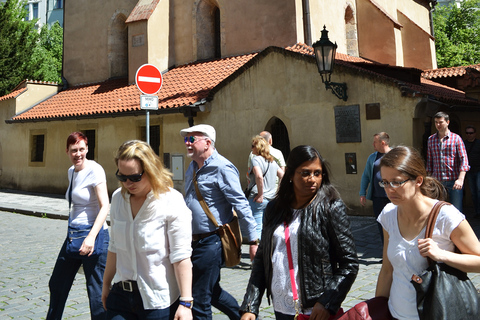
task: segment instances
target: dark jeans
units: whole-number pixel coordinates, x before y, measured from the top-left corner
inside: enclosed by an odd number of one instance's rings
[[[375,219],[377,219],[380,213],[381,213],[383,209],[390,201],[387,197],[373,197],[372,200],[373,204],[373,208]],[[378,227],[381,239],[383,246],[384,241],[383,230],[383,228],[381,224],[377,222],[377,227]]]
[[[67,298],[76,275],[82,264],[86,280],[86,284],[89,301],[92,320],[105,320],[105,311],[101,299],[103,280],[103,276],[105,268],[108,248],[109,238],[108,230],[104,230],[105,233],[103,246],[104,249],[103,254],[97,257],[88,257],[72,258],[66,255],[66,239],[63,245],[58,256],[54,269],[49,282],[50,294],[50,303],[47,315],[46,320],[61,320]]]
[[[169,307],[162,309],[144,309],[142,298],[138,290],[134,290],[133,292],[124,291],[121,285],[115,284],[111,290],[106,303],[107,307],[106,318],[108,320],[173,320],[178,306],[178,300]]]
[[[442,186],[443,184],[446,189],[448,194],[448,201],[453,205],[461,212],[462,212],[463,208],[463,188],[460,190],[454,190],[453,187],[455,182],[456,181],[452,180],[450,181],[442,181]]]
[[[239,310],[239,306],[235,298],[220,287],[220,270],[223,263],[222,252],[222,247],[220,238],[216,233],[201,240],[192,242],[193,251],[191,256],[193,267],[193,296],[194,300],[193,311],[193,316],[195,320],[208,320],[212,319],[212,312],[211,307],[212,305],[227,315],[232,320],[236,320],[240,319]]]
[[[471,171],[466,172],[466,177],[471,191],[472,201],[474,205],[475,211],[476,216],[480,216],[480,198],[479,194],[480,190],[480,171],[475,172]]]

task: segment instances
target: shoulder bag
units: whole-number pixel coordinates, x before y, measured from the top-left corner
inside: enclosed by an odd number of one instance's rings
[[[357,304],[346,312],[336,320],[392,320],[393,318],[389,311],[388,304],[388,298],[379,296],[380,297],[375,297]]]
[[[233,219],[229,223],[219,226],[215,218],[211,212],[209,208],[199,190],[196,175],[194,171],[193,180],[196,192],[197,198],[201,205],[204,211],[208,217],[212,222],[217,229],[218,234],[220,237],[222,244],[222,248],[225,265],[227,267],[231,267],[236,266],[240,262],[241,254],[242,237],[239,223],[237,214],[233,210]]]
[[[284,221],[285,233],[285,241],[287,253],[289,268],[289,272],[292,290],[294,303],[295,307],[295,313],[294,320],[308,320],[311,316],[300,313],[300,308],[301,308],[299,300],[297,288],[295,282],[295,276],[291,249],[290,238],[289,228],[288,224]],[[338,319],[336,318],[343,314],[343,310],[341,307],[336,315],[331,315],[328,320]]]
[[[467,320],[479,319],[480,315],[478,294],[475,287],[468,277],[466,273],[444,263],[438,263],[428,258],[429,263],[429,267],[419,275],[413,275],[411,281],[416,291],[417,308],[420,320],[439,320],[460,319]],[[441,207],[447,203],[443,201],[439,201],[434,206],[429,216],[426,228],[425,238],[431,238],[437,217]]]
[[[245,196],[248,199],[253,188],[256,184],[255,180],[253,184],[251,187],[246,186],[248,187],[244,190]],[[268,162],[268,164],[267,169],[263,175],[263,179],[268,171],[270,164],[270,162]]]

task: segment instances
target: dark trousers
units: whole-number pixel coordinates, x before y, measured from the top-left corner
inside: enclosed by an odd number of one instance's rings
[[[220,287],[220,270],[223,263],[222,252],[222,247],[220,238],[216,233],[201,240],[192,242],[193,251],[191,256],[193,267],[193,296],[194,300],[193,311],[193,316],[195,320],[208,320],[212,319],[212,312],[211,307],[212,305],[227,315],[232,320],[236,320],[240,319],[239,310],[239,306],[235,298]]]
[[[105,320],[105,310],[102,303],[101,298],[103,282],[103,276],[105,268],[108,248],[109,237],[108,230],[104,230],[105,234],[104,239],[104,250],[102,255],[95,257],[89,257],[85,256],[77,258],[67,257],[66,250],[66,239],[60,251],[52,274],[49,282],[50,296],[50,303],[46,318],[46,320],[61,320],[70,289],[77,273],[82,264],[85,275],[87,291],[88,295],[92,320]]]
[[[373,197],[372,200],[373,204],[373,208],[375,219],[377,219],[383,209],[390,201],[387,197]],[[383,228],[381,224],[377,222],[377,225],[380,235],[383,246],[384,241],[383,230]]]
[[[472,199],[474,206],[475,211],[475,215],[480,217],[480,193],[479,195],[480,189],[480,171],[472,172],[474,171],[467,171],[466,176],[471,192]]]

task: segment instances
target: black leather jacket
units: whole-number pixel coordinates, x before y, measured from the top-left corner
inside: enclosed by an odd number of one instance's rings
[[[330,204],[325,204],[319,199],[315,199],[303,210],[298,233],[298,258],[300,284],[298,289],[301,294],[301,308],[312,308],[316,302],[320,303],[332,314],[336,314],[352,285],[358,272],[358,260],[353,237],[350,228],[345,204],[339,199]],[[263,226],[262,238],[252,265],[252,271],[244,299],[240,309],[241,313],[250,312],[258,315],[260,303],[265,290],[270,304],[272,272],[272,238],[274,230],[283,223],[278,217],[273,224]],[[265,215],[275,215],[274,208],[274,199],[267,207]]]

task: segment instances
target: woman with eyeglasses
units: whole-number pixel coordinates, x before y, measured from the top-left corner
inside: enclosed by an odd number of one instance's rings
[[[106,319],[157,319],[166,320],[171,319],[188,320],[192,319],[191,309],[193,305],[192,291],[191,236],[191,212],[187,207],[181,194],[173,188],[171,173],[164,167],[162,162],[147,143],[137,140],[130,140],[121,145],[116,154],[115,161],[117,168],[116,176],[122,186],[113,193],[110,213],[111,225],[111,240],[108,250],[108,255],[103,284],[102,300],[107,312]]]
[[[251,146],[253,155],[251,170],[248,172],[249,176],[249,184],[246,189],[251,191],[246,195],[248,199],[252,212],[257,224],[257,234],[261,235],[263,219],[263,214],[270,200],[271,200],[275,197],[276,189],[276,180],[277,176],[281,180],[284,174],[283,170],[279,167],[270,152],[269,143],[262,137],[258,135],[252,138]]]
[[[241,308],[242,320],[254,320],[257,316],[264,291],[272,302],[276,320],[293,320],[298,313],[311,315],[310,319],[321,320],[333,319],[355,280],[358,270],[357,254],[347,215],[347,209],[338,192],[330,182],[330,173],[326,163],[317,150],[310,146],[298,146],[290,152],[284,177],[281,181],[277,195],[268,205],[265,212],[262,238],[252,265],[252,271]]]
[[[69,202],[68,235],[61,249],[49,282],[50,294],[50,303],[46,318],[47,320],[56,319],[61,320],[68,294],[78,271],[82,265],[85,276],[91,314],[91,319],[104,319],[105,313],[101,300],[103,276],[106,262],[108,244],[109,240],[108,227],[105,221],[109,210],[109,199],[107,189],[105,172],[101,165],[92,160],[86,158],[88,151],[88,139],[82,132],[72,132],[67,139],[66,152],[73,165],[68,169],[69,186],[66,193],[66,198]],[[72,243],[78,243],[78,245],[71,247]]]
[[[392,316],[397,319],[420,319],[417,311],[416,292],[410,281],[413,274],[420,274],[428,267],[427,256],[435,261],[444,263],[466,272],[480,272],[480,244],[475,234],[463,214],[452,205],[447,205],[442,207],[435,224],[432,239],[424,239],[426,222],[433,207],[439,200],[445,200],[446,192],[440,181],[428,176],[421,156],[414,148],[400,146],[393,149],[383,157],[380,163],[380,169],[382,180],[379,185],[384,188],[391,203],[386,205],[378,219],[384,230],[384,238],[383,261],[376,288],[376,296],[382,296],[389,297],[388,305]],[[455,246],[459,249],[461,253],[454,253]]]

